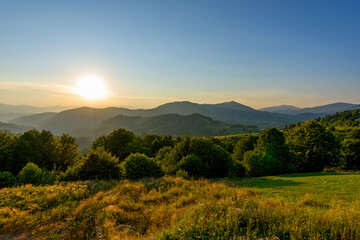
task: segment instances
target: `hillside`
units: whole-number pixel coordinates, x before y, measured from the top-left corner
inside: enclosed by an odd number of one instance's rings
[[[225,239],[360,239],[360,222],[353,219],[359,219],[360,214],[357,206],[360,180],[359,174],[316,174],[296,174],[248,179],[222,179],[218,181],[200,180],[185,180],[181,178],[169,177],[136,181],[121,180],[117,181],[94,181],[62,182],[54,185],[38,186],[26,185],[18,187],[0,189],[0,211],[2,218],[0,233],[0,239],[156,239],[196,239]]]
[[[8,131],[12,133],[22,133],[24,132],[32,129],[32,127],[25,126],[21,126],[14,124],[0,122],[0,131]]]
[[[264,111],[276,113],[289,114],[296,114],[296,111],[300,110],[300,108],[290,105],[279,105],[281,106],[276,106],[268,107],[260,109],[258,110],[263,111]]]
[[[360,109],[356,109],[358,110],[346,111],[330,115],[328,115],[319,120],[322,123],[328,126],[341,127],[355,127],[360,126]]]
[[[42,107],[38,107],[26,105],[16,105],[0,104],[0,121],[8,121],[15,118],[28,115],[47,112],[58,112],[63,111],[70,108],[69,107],[59,106]]]
[[[157,108],[146,110],[140,116],[154,116],[162,114],[174,114],[187,115],[197,113],[211,118],[217,120],[231,124],[240,124],[244,121],[275,121],[292,120],[295,118],[290,116],[276,113],[272,113],[260,111],[256,110],[244,105],[240,104],[236,102],[229,102],[218,104],[203,104],[193,103],[185,101],[186,102],[173,102],[158,106]]]
[[[115,129],[124,128],[138,134],[152,133],[161,134],[168,134],[182,136],[188,133],[192,136],[211,136],[226,135],[244,132],[255,132],[257,131],[256,127],[250,127],[226,124],[219,121],[215,121],[208,117],[203,116],[199,114],[195,114],[184,116],[176,114],[167,114],[153,117],[132,117],[121,115],[108,119],[94,126],[80,129],[72,131],[71,134],[75,136],[88,136],[92,138],[108,134]]]
[[[105,120],[120,114],[130,114],[133,110],[122,108],[115,108],[115,107],[100,109],[85,107],[81,107],[83,108],[78,108],[64,111],[57,114],[48,118],[37,126],[42,129],[50,130],[56,134],[68,133],[77,129],[81,128],[95,125]]]
[[[334,103],[320,106],[303,108],[298,108],[290,105],[286,105],[276,106],[259,109],[259,110],[264,111],[266,111],[274,113],[279,113],[293,115],[310,114],[317,117],[322,117],[329,114],[333,114],[337,112],[342,112],[348,110],[360,109],[360,105],[358,104],[342,103],[338,102],[340,103]]]
[[[262,129],[275,126],[281,128],[292,123],[299,122],[322,117],[335,111],[342,111],[342,109],[354,108],[358,108],[359,105],[343,103],[335,103],[311,108],[297,109],[296,107],[285,105],[257,110],[233,101],[216,104],[201,104],[186,101],[182,102],[173,102],[161,105],[152,109],[133,109],[110,107],[112,108],[96,108],[84,107],[67,110],[59,113],[44,113],[20,117],[9,121],[9,123],[34,127],[40,129],[50,130],[57,134],[61,134],[65,132],[82,132],[78,129],[83,129],[89,127],[90,129],[97,128],[96,125],[110,118],[120,115],[131,117],[152,117],[170,114],[177,114],[183,116],[195,114],[199,114],[224,123],[234,125],[252,125]],[[184,128],[173,124],[173,129],[165,126],[161,129],[155,131],[155,128],[149,127],[139,127],[142,123],[136,122],[137,126],[131,125],[133,131],[138,133],[149,132],[162,132],[166,130],[175,135],[183,133]],[[210,133],[201,132],[202,135],[213,135],[215,132],[209,129]],[[109,121],[108,124],[119,125]],[[104,126],[100,128],[107,129]],[[123,119],[121,123],[123,126]],[[198,134],[201,133],[194,131]]]
[[[42,113],[25,116],[19,117],[9,121],[8,122],[13,124],[22,125],[26,125],[31,126],[36,128],[40,128],[42,124],[50,118],[55,116],[58,113],[50,112],[44,112],[46,113]]]

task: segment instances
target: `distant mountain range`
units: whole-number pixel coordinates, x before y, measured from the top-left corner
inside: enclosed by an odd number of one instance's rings
[[[76,136],[87,136],[94,137],[108,133],[117,128],[126,128],[138,134],[147,133],[151,133],[183,135],[187,132],[193,135],[209,136],[212,135],[221,135],[251,130],[241,125],[254,125],[260,128],[264,128],[272,126],[281,127],[291,123],[313,119],[334,113],[346,110],[359,109],[360,105],[344,103],[337,103],[321,106],[303,109],[288,105],[276,106],[257,110],[233,101],[216,104],[201,104],[185,101],[183,102],[173,102],[161,105],[152,109],[133,109],[110,107],[112,108],[94,108],[84,107],[66,110],[58,113],[53,111],[34,114],[15,118],[6,122],[13,124],[50,130],[56,134],[70,133]]]
[[[64,110],[69,109],[69,107],[59,106],[42,107],[38,107],[26,105],[16,105],[0,104],[0,121],[8,121],[15,118],[32,114],[47,112],[59,112]]]
[[[291,115],[304,114],[317,114],[320,116],[324,116],[329,114],[333,114],[337,112],[342,112],[347,110],[351,110],[360,109],[360,104],[340,103],[335,103],[331,104],[319,106],[308,108],[299,108],[289,105],[282,105],[259,109],[259,111],[265,111],[275,113],[287,114]]]

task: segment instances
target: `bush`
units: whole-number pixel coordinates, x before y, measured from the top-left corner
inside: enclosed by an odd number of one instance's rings
[[[20,183],[25,184],[29,184],[38,185],[42,182],[41,181],[43,175],[43,171],[35,164],[30,162],[28,163],[27,163],[25,167],[19,172],[18,177]]]
[[[204,166],[203,162],[201,158],[193,154],[191,154],[187,156],[182,158],[179,165],[180,165],[180,168],[186,172],[187,172],[188,175],[194,177],[199,177],[203,176],[204,172]]]
[[[243,163],[246,170],[246,176],[249,177],[261,176],[263,174],[262,169],[261,162],[263,155],[261,152],[255,151],[249,151],[244,154],[244,159]]]
[[[10,172],[6,171],[4,172],[0,172],[0,188],[10,187],[14,186],[17,182],[17,181],[16,177]]]
[[[338,166],[339,162],[340,144],[334,135],[323,126],[315,121],[308,121],[304,123],[295,125],[291,128],[289,128],[285,131],[286,141],[289,148],[294,157],[294,164],[298,172],[307,172],[322,171],[326,167]]]
[[[132,154],[126,158],[123,165],[125,170],[125,177],[129,179],[134,180],[146,177],[159,177],[163,175],[163,173],[159,165],[154,161],[145,155],[138,153],[134,153],[136,154]]]
[[[90,150],[90,152],[76,165],[67,169],[67,170],[61,177],[62,180],[77,180],[104,179],[102,180],[109,179],[118,179],[121,177],[121,173],[119,164],[119,160],[106,151],[105,151],[103,147],[98,147],[98,148]]]
[[[234,162],[232,169],[230,171],[229,176],[232,177],[237,177],[241,178],[245,177],[245,174],[246,170],[244,165],[240,162],[236,161],[237,162]]]
[[[178,177],[189,180],[190,178],[188,173],[187,172],[187,171],[181,169],[176,172],[176,177]]]
[[[360,170],[360,140],[356,139],[347,139],[343,142],[342,147],[342,153],[344,162],[343,164],[345,169],[350,170]]]
[[[40,184],[44,185],[45,184],[54,184],[57,179],[57,175],[53,172],[47,171],[46,169],[42,169],[41,180],[40,179]]]

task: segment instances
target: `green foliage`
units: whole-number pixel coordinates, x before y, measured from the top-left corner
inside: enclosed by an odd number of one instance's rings
[[[259,137],[251,134],[247,134],[249,135],[246,135],[237,142],[234,148],[232,158],[237,161],[242,161],[244,157],[245,152],[252,150],[254,150],[256,144]]]
[[[18,177],[20,183],[24,184],[28,184],[39,185],[41,182],[41,178],[42,180],[43,173],[42,169],[37,166],[36,164],[30,162],[28,163],[27,163],[25,167],[19,172]]]
[[[181,169],[177,171],[176,175],[178,175],[178,172],[182,170],[186,172],[189,176],[193,177],[197,177],[204,176],[204,169],[205,171],[203,164],[204,164],[201,158],[196,155],[192,154],[191,154],[182,158],[179,163],[179,166]]]
[[[308,121],[304,123],[292,126],[285,131],[286,141],[291,153],[294,155],[294,164],[298,172],[305,172],[320,171],[327,166],[335,166],[339,164],[339,157],[340,145],[333,134],[320,124],[315,121]]]
[[[134,153],[136,154],[132,154],[126,158],[123,164],[125,171],[125,177],[128,179],[134,180],[147,177],[159,177],[163,175],[163,173],[160,167],[156,162],[145,155],[138,153]]]
[[[11,171],[12,169],[12,165],[14,161],[13,157],[14,155],[14,145],[16,141],[16,139],[8,134],[7,132],[0,131],[0,171]]]
[[[15,176],[10,172],[6,171],[2,172],[0,172],[0,188],[10,187],[14,186],[17,182],[17,180]]]
[[[177,177],[179,177],[185,179],[190,179],[190,177],[187,171],[186,171],[182,169],[181,169],[177,171],[175,175]]]
[[[222,148],[214,144],[211,140],[198,137],[191,138],[186,136],[182,141],[178,142],[170,152],[166,156],[161,163],[163,168],[167,174],[175,174],[180,169],[187,171],[190,176],[199,177],[206,177],[210,178],[217,177],[223,177],[227,175],[232,164],[232,160],[228,152],[227,152]],[[197,167],[194,169],[190,169],[191,164],[192,165]],[[188,158],[186,157],[189,155],[193,155]]]
[[[291,158],[288,147],[285,144],[285,139],[283,133],[275,128],[271,128],[263,131],[260,135],[255,147],[254,151],[248,151],[244,154],[244,158],[243,162],[246,169],[246,176],[256,176],[273,175],[285,173],[290,173],[295,171],[294,167],[291,163]]]
[[[25,166],[28,162],[32,162],[42,168],[46,168],[47,170],[51,170],[56,164],[57,160],[56,145],[56,140],[52,133],[44,130],[40,132],[34,129],[26,132],[19,137],[14,146],[14,160],[11,165],[11,169],[13,173],[18,173],[21,168]]]
[[[75,138],[67,134],[63,134],[62,136],[58,138],[58,140],[56,148],[57,159],[56,163],[56,167],[59,169],[63,169],[63,170],[67,169],[67,167],[74,165],[77,160],[78,156],[78,145]]]
[[[342,127],[356,127],[360,126],[360,109],[355,109],[357,110],[351,110],[326,116],[319,120],[318,121],[323,124],[327,126]]]
[[[121,128],[116,130],[115,130],[108,135],[106,136],[102,136],[98,138],[94,141],[92,145],[92,149],[95,149],[99,147],[102,147],[113,155],[119,158],[120,161],[122,161],[132,152],[137,152],[135,151],[137,147],[133,142],[135,139],[135,135],[131,132]]]
[[[234,177],[241,178],[245,177],[246,169],[242,162],[235,161],[233,164],[233,165],[230,170],[229,175],[230,177]]]
[[[155,134],[146,134],[141,138],[141,142],[144,147],[150,150],[148,156],[153,157],[155,157],[159,150],[167,146],[170,147],[171,147],[174,145],[172,137],[170,135],[166,135],[162,136]]]
[[[121,170],[119,164],[119,160],[114,156],[106,151],[101,147],[91,150],[79,163],[72,167],[68,168],[64,175],[62,177],[63,180],[73,180],[80,179],[84,180],[93,179],[120,179]]]
[[[244,158],[243,162],[242,162],[246,170],[246,176],[248,177],[252,177],[265,175],[262,169],[262,163],[261,161],[263,157],[263,153],[258,151],[249,151],[244,154]]]
[[[344,161],[344,168],[350,170],[360,170],[360,139],[346,139],[342,144],[342,154]]]

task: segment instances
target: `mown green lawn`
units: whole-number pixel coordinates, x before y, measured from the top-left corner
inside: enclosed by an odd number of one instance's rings
[[[333,173],[306,173],[304,174],[292,174],[254,178],[231,178],[223,180],[231,184],[235,184],[243,188],[248,189],[255,190],[263,196],[265,197],[282,199],[287,202],[293,203],[301,201],[305,199],[311,199],[330,205],[334,204],[344,206],[349,205],[360,204],[360,173],[343,173],[339,174]]]

